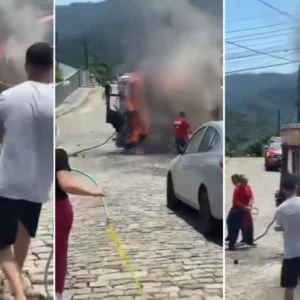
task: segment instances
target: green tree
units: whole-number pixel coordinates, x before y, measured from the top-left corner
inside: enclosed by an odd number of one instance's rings
[[[63,73],[63,72],[60,67],[58,62],[56,62],[56,68],[55,79],[57,83],[60,82],[62,82],[64,80]]]
[[[110,79],[110,70],[109,66],[105,63],[102,63],[96,60],[92,63],[91,62],[90,69],[91,73],[95,78],[98,83],[98,84],[102,85],[103,84]]]
[[[225,141],[225,155],[229,157],[237,157],[242,155],[242,152],[239,146],[230,136],[226,136]]]
[[[263,155],[263,146],[267,143],[271,136],[272,135],[266,135],[257,139],[253,142],[248,144],[245,148],[244,152],[249,155],[251,156],[258,157],[262,157]]]

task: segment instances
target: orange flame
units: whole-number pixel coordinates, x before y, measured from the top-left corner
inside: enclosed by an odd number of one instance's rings
[[[138,74],[131,74],[128,83],[126,94],[126,100],[128,112],[130,113],[130,120],[129,120],[132,130],[131,134],[129,138],[129,142],[132,143],[137,144],[149,134],[150,130],[150,121],[147,108],[145,87],[143,77]]]

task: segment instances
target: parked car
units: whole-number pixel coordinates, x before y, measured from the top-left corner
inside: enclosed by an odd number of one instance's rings
[[[167,207],[173,210],[179,209],[182,202],[199,211],[199,220],[203,233],[207,235],[213,234],[221,222],[223,218],[223,137],[223,121],[213,121],[203,125],[194,132],[186,146],[183,154],[177,156],[170,164],[167,176]]]
[[[265,170],[268,171],[274,170],[275,171],[280,169],[281,163],[282,154],[281,141],[271,141],[268,145],[265,152],[264,158],[265,162],[264,161]]]

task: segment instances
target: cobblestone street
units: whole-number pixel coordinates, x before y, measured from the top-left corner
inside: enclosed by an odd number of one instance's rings
[[[49,298],[46,297],[45,284],[45,273],[47,262],[48,261],[53,244],[53,236],[52,238],[53,230],[53,203],[52,201],[45,205],[41,215],[41,218],[37,238],[33,240],[31,248],[27,259],[24,268],[25,280],[27,289],[28,299],[29,300],[53,299],[53,295]],[[10,295],[9,287],[6,281],[4,285],[0,287],[0,299],[4,300],[13,299]],[[53,265],[51,262],[47,283],[49,290],[52,295],[53,287]],[[0,276],[4,276],[1,273]]]
[[[163,300],[173,299],[218,300],[222,299],[223,289],[223,278],[222,247],[207,241],[193,228],[198,214],[188,209],[179,216],[169,211],[166,207],[165,191],[166,179],[166,168],[172,157],[166,156],[143,156],[121,155],[111,141],[102,147],[79,155],[70,159],[71,167],[87,172],[96,178],[104,189],[110,217],[137,274],[143,286],[144,299]],[[69,254],[69,273],[67,287],[75,292],[74,299],[82,299],[125,300],[140,299],[137,288],[130,274],[115,250],[115,246],[106,232],[106,221],[102,203],[97,199],[72,197],[74,212],[74,224],[71,236]],[[105,123],[105,108],[101,90],[94,90],[79,108],[58,118],[59,134],[58,146],[66,149],[69,153],[104,142],[113,132],[111,127]]]
[[[267,235],[258,241],[257,248],[248,249],[243,251],[229,252],[226,251],[226,300],[255,300],[259,299],[264,300],[279,300],[283,299],[283,291],[280,287],[280,281],[281,263],[283,251],[283,243],[281,233],[275,231],[274,224],[270,229]],[[244,174],[249,178],[249,183],[253,190],[254,196],[254,206],[259,209],[259,214],[254,217],[254,222],[255,236],[262,234],[273,219],[275,214],[275,202],[274,198],[275,192],[279,187],[279,172],[268,172],[264,171],[264,163],[263,159],[251,158],[238,158],[230,159],[226,158],[226,205],[229,211],[231,204],[233,189],[230,178],[233,173]],[[237,258],[240,264],[236,265],[232,261]],[[300,299],[300,293],[297,293],[296,299]]]

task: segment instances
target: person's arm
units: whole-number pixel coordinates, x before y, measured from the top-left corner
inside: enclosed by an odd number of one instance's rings
[[[7,108],[7,103],[4,95],[2,94],[0,94],[0,144],[2,144],[4,136],[4,120]]]
[[[189,135],[193,135],[191,134],[193,133],[191,125],[188,123],[187,122],[188,127],[188,131]]]
[[[284,229],[283,227],[282,212],[280,206],[276,209],[276,216],[275,214],[276,218],[276,221],[278,225]]]
[[[252,209],[254,201],[254,197],[253,192],[250,186],[248,186],[249,190],[249,196],[250,198],[249,203],[249,207]]]
[[[92,197],[104,196],[104,191],[100,188],[91,188],[79,183],[73,178],[69,164],[68,156],[66,152],[62,149],[56,149],[56,174],[59,185],[62,190],[68,194],[76,195],[81,196],[94,196]]]

